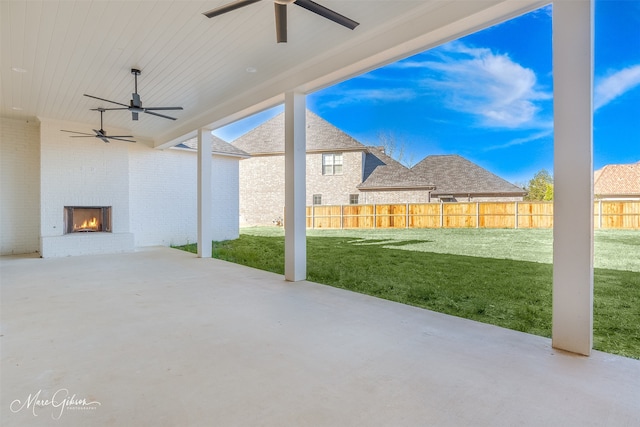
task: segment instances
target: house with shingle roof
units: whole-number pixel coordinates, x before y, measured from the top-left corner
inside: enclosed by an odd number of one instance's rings
[[[424,180],[434,183],[437,187],[431,193],[432,201],[455,202],[482,201],[521,201],[526,192],[521,188],[509,182],[474,163],[458,155],[432,155],[425,158],[413,167],[411,171]]]
[[[522,200],[525,192],[488,171],[459,156],[430,156],[411,169],[403,165],[386,154],[382,147],[366,146],[315,114],[307,110],[306,117],[306,153],[307,205],[381,204],[398,203],[424,203],[445,201]],[[240,223],[246,225],[263,225],[270,224],[283,217],[285,199],[284,188],[284,114],[280,114],[231,142],[233,146],[249,154],[250,158],[240,162]]]
[[[594,171],[594,193],[596,198],[602,200],[640,200],[640,162],[632,164],[606,165],[601,169]]]

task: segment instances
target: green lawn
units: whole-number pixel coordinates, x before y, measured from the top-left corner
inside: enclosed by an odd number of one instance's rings
[[[552,250],[552,232],[548,230],[423,229],[415,230],[309,230],[307,239],[308,255],[308,279],[312,281],[529,333],[550,337],[551,332]],[[610,230],[596,232],[595,254],[594,345],[596,349],[640,359],[640,232]],[[284,240],[282,228],[244,228],[238,240],[213,243],[213,257],[282,274],[284,270]],[[195,244],[181,249],[195,251]]]

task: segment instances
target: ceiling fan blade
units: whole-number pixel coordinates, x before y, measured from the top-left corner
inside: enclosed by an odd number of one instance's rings
[[[106,134],[102,129],[98,130],[93,129],[94,133],[95,131],[95,136],[100,138],[106,136]]]
[[[208,11],[203,13],[203,14],[209,18],[213,18],[214,17],[237,9],[257,2],[262,0],[238,0]]]
[[[110,142],[108,138],[103,136],[96,136],[103,141],[103,142],[108,143]]]
[[[134,140],[124,139],[124,137],[110,136],[107,138],[110,139],[121,141],[136,143],[136,141]]]
[[[90,138],[97,137],[97,135],[96,135],[72,135],[69,137],[76,138],[85,138],[92,137]]]
[[[66,130],[60,130],[63,132],[73,133],[86,136],[93,136],[91,137],[95,136],[92,134],[81,132]],[[80,137],[78,136],[70,136],[73,137]]]
[[[168,116],[152,112],[153,111],[147,111],[145,108],[145,113],[160,117],[172,120],[176,120],[177,119],[169,116]]]
[[[277,43],[287,43],[287,8],[286,4],[274,3],[275,9],[275,17],[276,29]]]
[[[127,110],[131,107],[119,107],[117,108],[104,108],[101,110],[106,111],[123,110]],[[91,109],[94,110],[96,109]]]
[[[334,11],[314,2],[310,0],[296,0],[295,4],[326,18],[346,27],[352,30],[357,27],[359,23],[348,18]]]
[[[152,111],[159,110],[183,110],[183,107],[152,107],[146,108],[146,106],[144,109],[145,111],[150,110],[154,110]]]
[[[139,117],[138,112],[134,111],[132,113],[132,120],[133,120],[137,121]]]
[[[84,94],[84,96],[96,99],[107,102],[123,106],[128,108],[129,107],[128,105],[113,101],[112,101],[94,96],[86,94]]]

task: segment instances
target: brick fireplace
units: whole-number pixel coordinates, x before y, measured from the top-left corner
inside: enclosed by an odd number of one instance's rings
[[[42,257],[51,257],[125,252],[134,250],[134,235],[130,231],[129,166],[128,146],[124,144],[98,144],[91,141],[80,143],[58,130],[62,128],[59,123],[42,120],[41,124],[40,159],[41,168],[40,187],[41,216],[40,221],[40,253]]]

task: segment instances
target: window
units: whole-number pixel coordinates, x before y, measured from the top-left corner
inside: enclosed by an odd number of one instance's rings
[[[359,200],[359,195],[357,194],[350,194],[349,197],[349,204],[358,204]]]
[[[322,195],[320,194],[314,194],[313,197],[313,205],[321,205],[322,203]]]
[[[329,153],[323,154],[322,161],[322,175],[341,175],[343,167],[343,157],[341,153]]]

